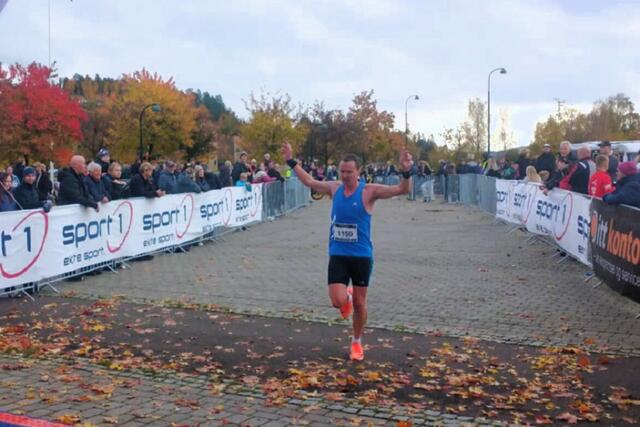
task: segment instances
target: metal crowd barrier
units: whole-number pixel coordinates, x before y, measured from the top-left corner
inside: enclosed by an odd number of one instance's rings
[[[0,297],[9,297],[26,296],[31,299],[31,295],[46,287],[58,292],[54,284],[67,280],[81,280],[86,276],[107,271],[117,274],[119,268],[126,268],[130,262],[148,259],[159,253],[182,253],[187,252],[191,246],[200,246],[209,241],[214,242],[220,239],[225,235],[236,230],[232,228],[216,227],[212,232],[189,241],[168,248],[164,248],[134,256],[99,263],[76,270],[35,282],[18,285],[14,287],[0,290]],[[263,207],[263,221],[269,221],[309,204],[310,200],[310,191],[296,178],[290,178],[283,182],[278,181],[262,185]]]
[[[477,176],[477,204],[481,209],[494,215],[496,214],[496,207],[497,203],[496,192],[496,178],[482,175]]]
[[[381,176],[379,175],[375,176],[375,174],[372,179],[372,183],[378,184],[389,185],[398,185],[400,181],[400,176],[398,175]]]
[[[435,196],[434,189],[434,183],[436,180],[431,176],[418,176],[414,175],[412,180],[412,184],[409,195],[408,200],[420,200],[425,202],[429,202],[434,200]]]
[[[284,214],[289,213],[309,203],[310,197],[310,189],[303,185],[296,177],[285,181],[284,184]]]
[[[496,196],[496,184],[497,178],[481,175],[467,174],[457,175],[459,184],[458,191],[459,201],[466,205],[479,207],[482,210],[495,216],[497,203]],[[572,256],[567,253],[558,245],[554,239],[547,236],[538,235],[528,232],[522,225],[512,224],[508,224],[510,227],[508,232],[519,230],[525,231],[528,235],[526,243],[531,245],[537,242],[544,243],[556,249],[551,258],[554,259],[559,257],[555,264],[558,264],[565,261]],[[497,223],[502,221],[496,218],[495,221]]]

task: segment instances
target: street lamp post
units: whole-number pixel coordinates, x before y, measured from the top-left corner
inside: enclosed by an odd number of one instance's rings
[[[143,146],[143,129],[142,124],[144,113],[149,107],[155,112],[161,112],[161,106],[156,103],[152,103],[146,105],[141,111],[139,117],[139,132],[140,130],[139,137],[139,154],[140,162],[144,161],[143,160],[144,149]]]
[[[419,100],[419,96],[417,95],[412,95],[408,97],[407,98],[405,102],[405,146],[408,146],[408,101],[411,99]]]
[[[487,145],[488,158],[491,152],[490,139],[490,130],[491,132],[490,125],[490,88],[491,76],[494,72],[498,71],[502,74],[507,74],[507,70],[504,68],[501,67],[493,69],[489,74],[488,77],[488,84],[487,107],[488,120],[487,124],[488,146]]]

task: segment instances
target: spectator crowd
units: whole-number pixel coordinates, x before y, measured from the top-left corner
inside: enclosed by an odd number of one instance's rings
[[[162,161],[137,161],[133,164],[123,166],[119,162],[111,160],[109,150],[101,149],[94,161],[88,162],[80,155],[72,156],[67,166],[56,172],[55,186],[44,164],[37,162],[28,167],[22,160],[0,172],[0,212],[42,208],[48,211],[55,205],[79,204],[86,207],[99,210],[101,204],[114,200],[132,197],[142,197],[153,198],[173,194],[192,192],[196,193],[205,192],[231,186],[249,186],[253,183],[266,183],[284,180],[279,164],[271,160],[270,154],[265,154],[262,161],[248,160],[247,153],[242,152],[235,164],[227,161],[222,164],[217,173],[208,170],[207,165],[198,162],[194,163],[179,164],[171,160]]]
[[[267,183],[291,177],[293,173],[289,168],[283,172],[279,164],[273,161],[267,152],[260,161],[248,158],[247,152],[241,152],[235,164],[228,161],[221,164],[217,173],[208,170],[205,164],[197,163],[179,164],[173,161],[137,161],[131,165],[123,165],[111,159],[108,150],[101,148],[95,160],[87,163],[84,157],[75,154],[70,160],[68,166],[58,171],[55,186],[44,164],[36,162],[30,166],[20,161],[0,172],[0,212],[28,209],[50,209],[54,205],[78,204],[98,210],[102,203],[130,197],[160,198],[165,195],[192,192],[198,193],[233,186],[244,186],[250,189],[251,183]],[[418,176],[469,174],[482,174],[501,179],[515,179],[539,184],[545,191],[558,188],[602,198],[608,204],[623,204],[640,207],[640,177],[638,161],[621,162],[608,141],[601,141],[599,154],[593,156],[590,148],[585,145],[573,152],[569,141],[560,143],[559,153],[553,155],[550,144],[545,145],[541,154],[533,160],[528,149],[522,149],[516,162],[490,157],[482,166],[473,160],[455,164],[442,160],[435,174],[425,160],[414,165],[413,173]],[[369,164],[361,170],[361,178],[368,182],[381,182],[386,178],[400,175],[391,161],[384,164]],[[325,166],[299,159],[299,164],[317,180],[338,180],[338,169],[333,165]]]
[[[458,166],[442,160],[436,175],[450,175],[472,173],[481,174],[500,179],[519,180],[539,184],[544,192],[559,188],[603,199],[607,204],[624,204],[640,208],[640,156],[631,161],[622,162],[613,150],[610,141],[602,141],[599,145],[599,153],[592,153],[590,146],[582,145],[574,152],[569,141],[563,141],[559,147],[559,153],[553,154],[550,145],[545,144],[542,153],[535,159],[531,158],[529,149],[521,149],[517,161],[512,161],[490,157],[482,168],[475,162],[461,162]]]

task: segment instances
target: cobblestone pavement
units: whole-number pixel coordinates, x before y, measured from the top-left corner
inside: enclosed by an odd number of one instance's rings
[[[583,281],[587,268],[571,260],[558,265],[550,257],[556,251],[542,243],[527,245],[522,232],[507,233],[506,226],[494,224],[490,216],[467,207],[435,202],[428,204],[397,199],[377,203],[373,221],[376,258],[374,276],[369,295],[369,325],[390,328],[404,328],[421,331],[438,331],[450,336],[471,335],[488,340],[538,345],[594,343],[599,351],[640,355],[639,305],[613,292],[604,285],[594,289]],[[116,275],[106,273],[78,282],[61,284],[60,289],[84,296],[125,295],[134,300],[186,299],[202,303],[220,304],[236,311],[283,316],[299,316],[319,320],[336,319],[336,312],[329,306],[326,291],[327,242],[330,202],[323,200],[276,221],[252,226],[248,231],[232,233],[219,242],[192,248],[188,254],[157,255],[153,261],[131,263],[131,268]]]
[[[304,400],[294,400],[282,406],[267,406],[260,392],[237,388],[232,393],[219,391],[209,383],[207,377],[151,376],[136,372],[117,372],[81,362],[24,359],[0,355],[2,374],[0,381],[0,411],[41,419],[85,426],[101,426],[116,425],[129,427],[142,426],[252,426],[274,427],[292,425],[301,426],[398,426],[399,421],[411,422],[405,425],[448,426],[504,426],[504,423],[440,413],[432,410],[407,412],[367,407],[360,405],[347,407],[315,397]]]

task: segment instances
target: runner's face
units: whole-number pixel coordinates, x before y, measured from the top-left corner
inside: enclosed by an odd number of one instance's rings
[[[342,161],[340,164],[340,177],[342,182],[346,184],[352,184],[357,182],[359,174],[358,173],[358,169],[354,161],[350,161],[346,162]]]

